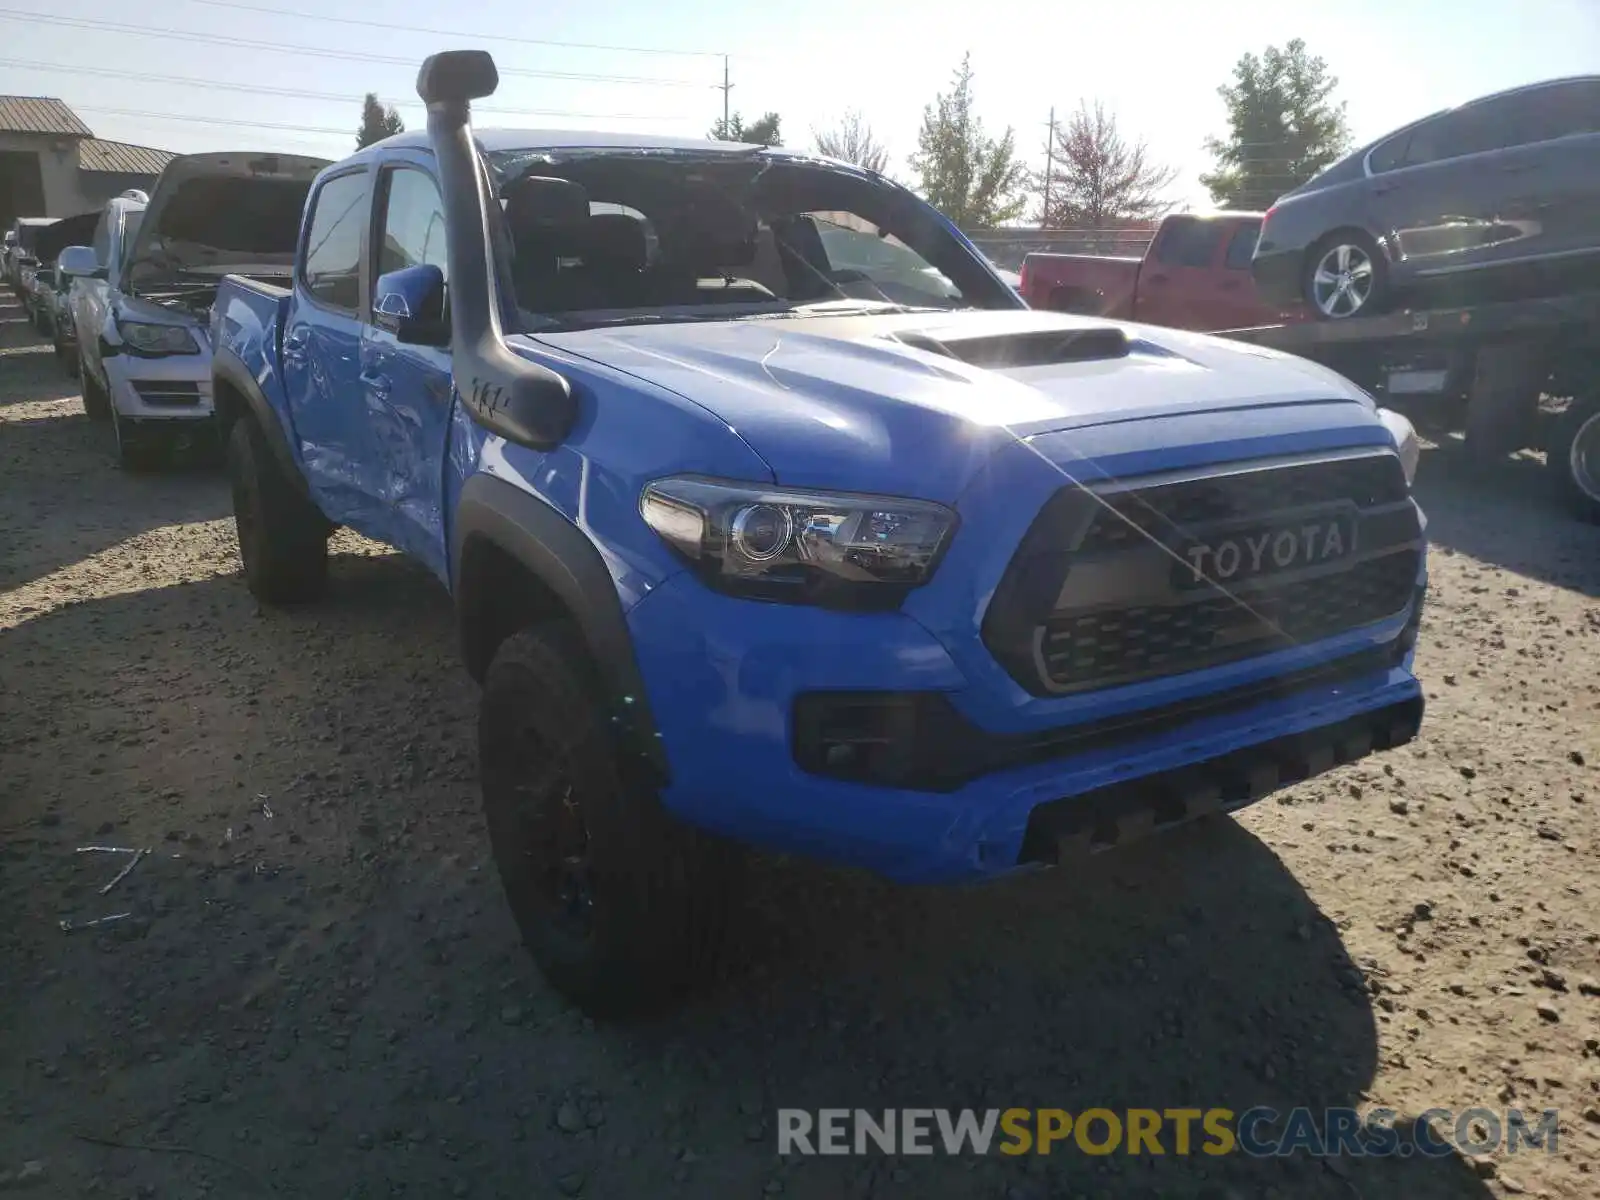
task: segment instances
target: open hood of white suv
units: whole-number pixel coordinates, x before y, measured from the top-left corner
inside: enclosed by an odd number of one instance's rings
[[[298,155],[240,152],[217,152],[173,158],[159,177],[138,231],[126,250],[125,278],[134,291],[213,279],[230,272],[290,273],[306,195],[317,173],[329,164],[327,160]]]

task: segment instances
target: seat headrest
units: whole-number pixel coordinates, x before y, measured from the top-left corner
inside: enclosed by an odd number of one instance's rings
[[[587,244],[583,255],[586,265],[625,270],[642,270],[648,262],[648,246],[643,221],[624,213],[599,213],[589,219]]]
[[[505,191],[506,206],[505,214],[514,238],[565,233],[582,227],[589,219],[589,202],[585,188],[568,180],[552,177],[526,176],[513,182]]]

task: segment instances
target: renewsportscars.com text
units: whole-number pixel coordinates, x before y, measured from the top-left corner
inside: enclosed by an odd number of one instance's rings
[[[1253,1157],[1310,1156],[1439,1157],[1460,1154],[1516,1153],[1525,1146],[1554,1154],[1558,1139],[1559,1115],[1555,1109],[1527,1115],[1516,1109],[1430,1109],[1403,1123],[1395,1110],[1375,1108],[1364,1113],[1352,1108],[1274,1110],[1263,1106],[1242,1111],[1216,1108],[1123,1109],[1091,1108],[1076,1112],[1057,1108],[961,1109],[779,1109],[777,1127],[779,1155],[957,1155],[1081,1153],[1088,1155],[1245,1155]]]

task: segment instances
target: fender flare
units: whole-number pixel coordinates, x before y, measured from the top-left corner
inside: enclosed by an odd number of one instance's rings
[[[668,780],[667,760],[633,648],[632,639],[612,575],[594,544],[564,515],[542,500],[493,475],[477,474],[465,480],[455,512],[451,543],[451,592],[455,598],[461,641],[469,672],[480,681],[490,658],[471,626],[472,604],[462,603],[463,567],[472,542],[482,539],[513,558],[558,600],[578,627],[604,687],[625,746],[633,750],[659,787]]]
[[[225,437],[230,420],[238,414],[224,412],[217,402],[223,384],[242,398],[248,411],[255,419],[269,447],[296,491],[307,500],[311,499],[309,490],[276,411],[265,395],[256,379],[234,351],[224,348],[215,348],[212,355],[213,405]]]

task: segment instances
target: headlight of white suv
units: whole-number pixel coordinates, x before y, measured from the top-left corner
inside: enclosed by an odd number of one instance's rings
[[[119,321],[116,326],[124,341],[137,351],[148,354],[190,354],[198,352],[199,347],[190,331],[183,326]]]
[[[1414,427],[1408,418],[1392,410],[1380,408],[1376,412],[1394,439],[1397,451],[1401,459],[1408,486],[1413,484],[1420,458],[1420,444]]]
[[[858,609],[879,609],[897,606],[908,591],[929,579],[956,523],[954,511],[929,501],[859,494],[801,491],[754,484],[735,484],[694,477],[676,477],[649,483],[640,495],[640,514],[656,533],[696,566],[702,578],[712,586],[752,598]]]

